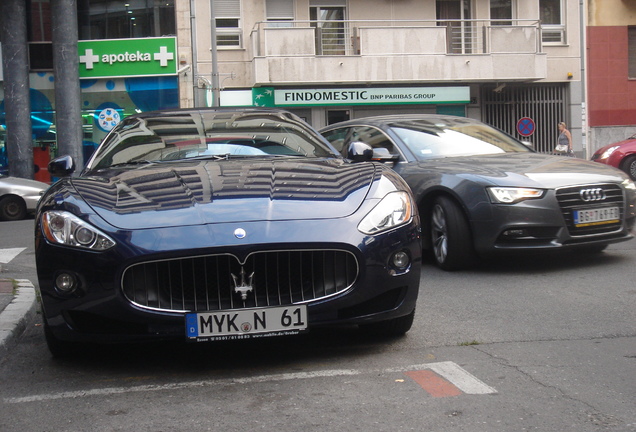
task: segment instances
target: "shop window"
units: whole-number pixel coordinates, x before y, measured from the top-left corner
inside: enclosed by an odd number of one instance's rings
[[[53,51],[51,42],[28,42],[29,70],[38,72],[47,71],[53,71]]]
[[[436,114],[445,115],[450,115],[455,116],[466,117],[466,109],[465,105],[436,105]]]
[[[327,113],[327,125],[329,125],[340,122],[349,120],[350,118],[350,111],[348,110],[328,110]]]
[[[540,17],[542,28],[542,42],[545,44],[565,44],[565,29],[563,13],[563,0],[540,0]]]

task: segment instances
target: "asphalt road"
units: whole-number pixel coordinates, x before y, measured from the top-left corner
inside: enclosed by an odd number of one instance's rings
[[[387,339],[365,336],[350,328],[316,331],[301,337],[205,345],[168,344],[114,347],[92,351],[78,359],[54,360],[48,355],[39,321],[34,320],[6,358],[0,358],[0,431],[274,431],[526,431],[636,431],[636,240],[611,246],[600,255],[562,255],[498,259],[469,272],[446,273],[426,264],[422,275],[419,304],[414,327],[403,339]],[[34,277],[31,233],[33,220],[14,223],[0,222],[0,249],[24,246],[28,248],[4,267],[1,276]]]

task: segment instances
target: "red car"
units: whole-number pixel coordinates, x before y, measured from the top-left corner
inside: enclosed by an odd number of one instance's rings
[[[633,180],[636,180],[636,134],[635,134],[625,140],[605,146],[597,150],[593,155],[591,160],[615,167],[620,169],[627,173]]]

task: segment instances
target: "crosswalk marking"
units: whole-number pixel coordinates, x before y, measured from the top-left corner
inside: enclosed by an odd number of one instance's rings
[[[55,393],[46,393],[27,396],[4,398],[4,403],[11,404],[37,402],[91,396],[107,396],[131,392],[147,392],[177,390],[204,387],[224,386],[232,384],[251,384],[269,382],[351,376],[359,376],[367,374],[374,375],[401,372],[431,370],[466,394],[480,394],[497,393],[497,391],[482,382],[455,363],[449,361],[445,362],[423,364],[401,367],[388,368],[381,370],[344,369],[321,370],[305,372],[298,372],[237,378],[225,378],[174,383],[159,385],[146,385],[87,389],[75,391],[63,391]],[[422,377],[427,374],[421,374]]]
[[[434,397],[445,397],[458,396],[462,394],[462,392],[459,388],[430,370],[422,370],[418,371],[409,371],[404,373],[412,379],[429,394]]]
[[[9,248],[7,249],[0,249],[0,263],[2,263],[6,264],[10,262],[12,260],[19,254],[27,248]]]
[[[449,381],[465,393],[470,394],[489,394],[498,393],[495,389],[487,385],[465,370],[453,362],[449,361],[445,362],[430,363],[429,369],[435,372]]]

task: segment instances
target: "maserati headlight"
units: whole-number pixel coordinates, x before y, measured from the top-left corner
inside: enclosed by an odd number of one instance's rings
[[[618,146],[612,146],[605,150],[601,155],[599,159],[608,159],[614,151],[618,149],[620,147]]]
[[[518,202],[530,199],[538,199],[542,197],[545,191],[541,189],[510,187],[488,187],[487,189],[492,203],[511,204],[518,203]]]
[[[409,222],[412,217],[412,204],[410,196],[407,192],[401,191],[388,193],[362,220],[358,226],[358,230],[365,234],[376,234]]]
[[[52,243],[98,251],[104,251],[114,246],[115,242],[111,238],[104,234],[94,227],[80,219],[74,215],[65,211],[47,211],[43,213],[41,220],[43,233],[47,240]]]

